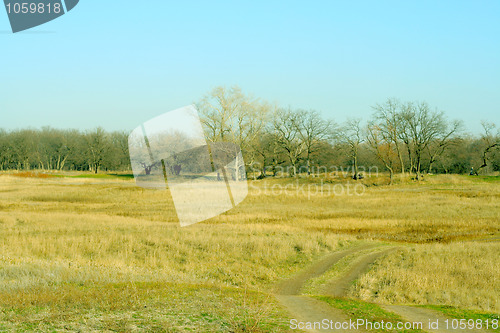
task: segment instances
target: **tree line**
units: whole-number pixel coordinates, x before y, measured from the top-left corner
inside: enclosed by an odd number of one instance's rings
[[[466,173],[479,174],[500,171],[500,131],[495,124],[483,121],[483,133],[479,135],[468,134],[462,121],[449,119],[444,112],[435,110],[425,102],[404,102],[394,99],[389,99],[383,103],[374,105],[370,117],[363,119],[352,118],[340,124],[324,118],[316,111],[279,107],[244,94],[239,87],[217,87],[205,96],[197,105],[209,141],[231,141],[241,146],[246,161],[253,175],[257,173],[259,178],[276,175],[283,170],[291,177],[302,173],[310,175],[316,171],[327,172],[342,170],[350,170],[353,180],[363,176],[362,171],[375,169],[386,170],[392,179],[395,173],[409,174],[420,180],[423,173]]]
[[[100,170],[107,171],[114,170],[118,171],[130,170],[130,164],[128,150],[128,132],[107,132],[101,128],[88,131],[68,130],[62,130],[45,127],[39,130],[35,129],[27,129],[8,131],[0,130],[0,170],[31,170],[36,169],[46,171],[91,171],[96,173]]]
[[[292,177],[300,174],[311,175],[320,172],[347,170],[354,180],[363,177],[364,171],[374,168],[387,171],[392,179],[395,173],[409,174],[419,180],[424,173],[462,173],[483,174],[500,171],[500,131],[495,124],[483,121],[483,133],[475,135],[468,133],[461,120],[450,120],[444,112],[433,109],[425,102],[403,102],[392,98],[373,106],[371,115],[365,119],[352,118],[342,123],[323,118],[318,111],[280,107],[245,94],[239,87],[216,87],[196,103],[208,142],[231,142],[240,146],[249,176],[257,178],[271,177],[284,173]],[[0,130],[0,170],[68,170],[97,172],[102,171],[131,171],[127,132],[108,132],[100,128],[88,131],[62,130],[45,127],[41,129]]]

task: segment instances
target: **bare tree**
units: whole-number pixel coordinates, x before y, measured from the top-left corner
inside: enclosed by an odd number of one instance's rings
[[[481,170],[487,167],[490,155],[494,150],[500,148],[500,128],[495,134],[494,131],[496,127],[495,123],[490,123],[482,120],[482,125],[484,132],[481,138],[484,144],[484,148],[482,152],[482,163],[476,171],[476,174],[479,174]]]
[[[292,168],[289,176],[297,176],[297,167],[302,155],[306,149],[306,145],[301,137],[299,115],[291,109],[280,109],[275,114],[273,122],[273,127],[275,138],[279,148],[284,152]]]
[[[208,142],[226,141],[237,144],[249,158],[248,164],[252,164],[254,159],[252,148],[254,141],[258,139],[261,135],[268,121],[268,117],[271,111],[271,106],[256,99],[254,99],[244,94],[239,87],[235,86],[228,89],[224,87],[216,87],[197,104],[200,114],[200,119],[205,129]],[[235,162],[239,165],[239,160]],[[237,173],[236,177],[240,177]]]
[[[229,139],[235,139],[231,132],[235,129],[233,127],[237,112],[246,104],[245,98],[240,88],[238,87],[233,87],[229,89],[222,87],[216,87],[197,104],[200,113],[200,117],[206,131],[207,138],[212,142]]]
[[[115,170],[119,170],[124,168],[124,166],[130,166],[130,159],[128,142],[128,138],[129,134],[124,131],[116,131],[109,134],[109,138],[110,144],[110,150],[105,159],[105,165],[109,168]]]
[[[332,138],[336,125],[331,121],[323,119],[317,111],[297,111],[296,121],[294,123],[299,134],[300,138],[303,143],[307,170],[307,174],[311,176],[311,156],[318,151],[322,147],[321,143]]]
[[[341,141],[347,144],[349,150],[349,154],[352,159],[353,163],[353,179],[356,180],[359,178],[358,165],[358,160],[359,152],[361,144],[365,141],[365,136],[364,131],[361,124],[361,119],[357,118],[351,118],[345,122],[344,126],[340,130],[340,137]]]
[[[407,156],[409,164],[408,167],[408,171],[410,175],[415,171],[415,159],[413,155],[414,145],[412,137],[412,133],[409,126],[410,122],[409,123],[408,118],[412,117],[410,115],[413,111],[413,103],[409,102],[400,105],[399,118],[399,125],[400,129],[398,133],[398,137],[403,143],[406,148]]]
[[[395,148],[395,143],[394,143],[390,133],[385,130],[383,130],[377,122],[370,122],[367,127],[367,140],[369,144],[375,152],[380,161],[384,164],[385,168],[389,171],[390,175],[390,184],[392,185],[393,181],[394,167],[395,161],[398,156],[397,150]]]
[[[30,170],[36,160],[36,131],[32,130],[18,130],[11,132],[9,139],[9,149],[11,157],[14,163],[17,170]]]
[[[239,87],[235,86],[228,89],[224,87],[216,87],[197,104],[200,114],[200,119],[205,128],[208,140],[212,142],[223,141],[234,142],[244,149],[249,145],[251,141],[257,137],[266,124],[271,108],[268,104],[263,103],[244,94]]]
[[[417,104],[412,103],[408,103],[402,113],[402,120],[405,124],[405,130],[404,137],[409,140],[406,144],[408,145],[409,151],[413,158],[410,156],[411,163],[416,175],[417,180],[421,180],[421,169],[422,157],[424,152],[432,141],[438,138],[447,129],[446,120],[443,112],[431,111],[428,104],[425,101]]]
[[[392,145],[394,145],[399,161],[401,169],[401,173],[405,174],[405,166],[403,154],[403,149],[401,146],[401,137],[404,132],[404,123],[401,118],[401,103],[395,99],[389,99],[383,104],[378,104],[372,108],[375,110],[374,117],[377,123],[370,126],[372,129],[376,127],[379,135],[389,140]]]
[[[461,121],[455,120],[450,125],[446,125],[433,141],[427,146],[427,150],[429,157],[429,162],[428,173],[432,173],[432,167],[437,158],[441,156],[449,147],[459,139],[457,135],[461,133],[463,129],[463,124]]]
[[[71,149],[68,143],[68,140],[71,133],[67,131],[56,130],[49,127],[44,127],[40,132],[36,133],[37,139],[37,145],[35,155],[40,169],[45,170],[45,169],[52,170],[61,170],[64,168],[65,164],[71,153]]]
[[[279,146],[277,142],[277,136],[273,133],[272,129],[267,129],[252,142],[251,152],[252,151],[254,157],[250,163],[252,168],[254,179],[257,179],[256,171],[260,171],[259,179],[265,178],[268,166],[272,168],[273,176],[276,176],[278,166],[286,162],[281,156]],[[255,168],[257,165],[258,169]]]
[[[108,134],[100,127],[94,130],[86,132],[85,138],[87,147],[87,159],[89,166],[90,171],[92,171],[97,174],[99,169],[104,161],[105,155],[109,148]]]

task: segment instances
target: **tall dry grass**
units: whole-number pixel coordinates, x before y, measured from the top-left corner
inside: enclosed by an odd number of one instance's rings
[[[178,314],[164,319],[161,329],[166,331],[173,319],[189,313],[197,323],[204,322],[203,330],[214,331],[229,327],[253,327],[249,317],[267,307],[278,308],[272,301],[258,295],[271,291],[276,282],[291,275],[323,254],[363,241],[379,240],[412,243],[429,243],[435,265],[444,265],[442,252],[448,245],[436,245],[500,232],[500,189],[497,183],[456,176],[432,177],[420,184],[402,179],[397,186],[386,186],[376,179],[366,179],[362,196],[327,192],[328,186],[348,184],[349,180],[298,180],[281,179],[252,182],[248,198],[234,209],[207,221],[185,228],[179,227],[169,192],[139,189],[130,179],[109,179],[14,177],[0,174],[0,308],[9,309],[0,322],[10,322],[13,329],[19,329],[18,325],[38,325],[37,316],[44,312],[43,329],[59,329],[69,322],[74,329],[114,329],[112,316],[124,316],[122,330],[137,324],[134,318],[144,313],[143,303],[149,311],[144,320],[149,320],[168,308]],[[358,294],[364,298],[371,292],[387,290],[380,283],[388,272],[381,269],[370,275]],[[455,284],[436,287],[422,283],[422,294],[430,295],[441,288],[457,294],[463,290],[458,279]],[[457,299],[457,305],[474,307],[492,297],[479,291],[469,298]],[[282,332],[284,313],[275,314],[259,326]],[[492,248],[470,245],[485,265],[499,263],[486,253]],[[247,304],[241,316],[232,316],[233,306],[218,307],[218,297],[228,304]],[[398,283],[399,299],[417,303],[424,298],[407,298]],[[206,317],[200,318],[190,302],[208,310]],[[177,321],[172,330],[181,331],[194,325]],[[50,326],[51,320],[72,312],[75,316],[58,320],[59,326]],[[450,271],[436,269],[433,273],[447,281]],[[244,302],[244,290],[257,292],[250,302]],[[470,253],[456,250],[456,257],[467,261]],[[462,269],[470,275],[475,266],[467,264]],[[311,192],[301,190],[300,185],[312,186]],[[398,270],[395,258],[390,270]],[[171,301],[163,303],[157,300],[171,297]],[[80,309],[93,318],[82,317]],[[419,268],[413,276],[425,273]],[[107,308],[120,313],[105,313]],[[445,301],[434,296],[428,300]]]
[[[359,280],[352,295],[364,300],[384,303],[423,304],[437,304],[500,313],[500,242],[459,242],[451,244],[428,244],[412,246],[393,253],[378,262],[373,270]]]
[[[283,332],[286,315],[272,299],[261,294],[272,288],[277,281],[290,275],[322,254],[355,243],[353,237],[330,234],[318,231],[305,234],[299,226],[258,223],[228,223],[221,220],[180,228],[168,192],[141,190],[128,181],[26,178],[0,176],[0,330],[28,330],[50,331],[68,328],[86,331],[119,330],[174,331],[270,331]]]

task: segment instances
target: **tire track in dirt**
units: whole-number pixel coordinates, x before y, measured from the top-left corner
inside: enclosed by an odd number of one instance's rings
[[[307,280],[317,277],[323,274],[339,261],[345,257],[358,252],[376,247],[376,245],[368,245],[368,244],[341,251],[332,253],[311,265],[291,278],[284,281],[278,286],[277,294],[282,295],[299,295],[300,290]]]
[[[358,260],[354,259],[354,264],[344,273],[338,278],[331,281],[327,283],[323,289],[325,295],[335,297],[347,297],[348,291],[352,284],[371,268],[369,267],[379,258],[397,249],[396,247],[392,247],[385,250],[367,254],[361,256]]]
[[[303,323],[320,323],[326,319],[335,322],[349,322],[349,317],[345,315],[343,311],[332,307],[326,303],[316,299],[303,295],[278,295],[277,298],[286,309],[293,315],[293,319]],[[339,332],[339,330],[330,329],[323,329],[319,328],[315,329],[308,329],[306,328],[302,331],[318,333],[319,332]],[[359,330],[340,330],[343,332],[363,332]]]
[[[405,305],[378,305],[387,311],[394,313],[403,319],[409,322],[421,322],[423,325],[423,330],[427,332],[438,333],[448,333],[452,332],[461,333],[476,333],[491,332],[484,330],[477,329],[463,330],[450,328],[446,330],[446,319],[451,326],[452,318],[448,317],[438,311],[424,308]],[[391,247],[391,248],[381,251],[360,256],[352,261],[355,263],[340,277],[326,284],[324,289],[325,295],[336,297],[347,297],[349,289],[353,283],[369,270],[370,266],[379,258],[395,250],[400,249],[397,247]],[[438,321],[438,329],[430,329],[429,323]]]
[[[394,313],[403,319],[409,322],[421,322],[423,325],[423,330],[427,332],[438,333],[448,333],[452,332],[461,333],[476,333],[491,332],[485,330],[471,329],[463,330],[450,328],[446,330],[446,319],[450,324],[454,318],[448,317],[438,311],[424,308],[405,305],[378,305],[387,311]],[[383,251],[368,254],[361,256],[358,260],[354,259],[354,265],[339,278],[330,282],[325,286],[324,291],[326,295],[334,297],[347,297],[350,286],[358,279],[369,270],[370,266],[379,258],[391,252],[400,248],[396,247],[392,247]],[[429,323],[438,321],[438,329],[429,329]]]
[[[336,322],[347,322],[359,318],[351,318],[341,310],[335,308],[322,301],[300,294],[300,290],[308,280],[319,276],[327,272],[331,267],[344,258],[366,250],[375,250],[353,257],[350,261],[348,269],[339,276],[326,284],[323,289],[325,295],[338,298],[347,296],[349,289],[355,281],[368,271],[373,263],[378,259],[392,251],[396,250],[401,247],[393,246],[389,248],[368,244],[328,255],[279,285],[277,289],[277,298],[296,320],[303,322],[321,322],[324,318]],[[424,331],[431,333],[448,333],[453,332],[462,333],[475,333],[492,332],[485,330],[463,330],[445,329],[445,319],[450,323],[454,319],[446,316],[438,311],[424,308],[406,305],[378,305],[388,312],[395,313],[404,320],[411,322],[422,322]],[[429,322],[435,322],[439,322],[439,329],[429,329]],[[328,332],[331,330],[321,329],[304,329],[308,332]],[[358,330],[342,330],[342,332],[363,332]]]
[[[363,245],[350,249],[333,253],[314,263],[310,266],[289,279],[282,282],[277,289],[277,298],[282,304],[293,316],[297,320],[301,322],[320,322],[325,319],[335,322],[345,322],[349,321],[349,317],[342,311],[332,307],[326,303],[304,295],[299,295],[301,287],[310,279],[322,275],[340,260],[345,257],[357,252],[377,247],[374,245]],[[334,331],[338,332],[338,330],[318,329],[304,329],[308,332],[327,332]],[[358,330],[344,330],[344,332],[361,332]]]

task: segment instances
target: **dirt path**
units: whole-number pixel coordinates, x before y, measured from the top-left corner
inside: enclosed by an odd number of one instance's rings
[[[307,280],[322,275],[340,260],[345,257],[360,251],[377,247],[374,245],[363,245],[361,246],[342,251],[332,253],[308,267],[291,278],[282,282],[278,287],[277,294],[282,295],[299,295],[300,290]]]
[[[326,303],[304,295],[278,295],[277,298],[282,304],[292,315],[298,322],[315,324],[313,323],[322,323],[323,320],[327,320],[339,323],[349,322],[349,317],[344,314],[341,310],[332,307]],[[304,327],[303,331],[310,332],[362,332],[358,330],[340,330],[325,328],[319,326],[315,328],[312,326],[311,330]]]
[[[277,291],[277,298],[292,315],[294,319],[304,323],[316,323],[321,322],[326,319],[336,322],[348,322],[350,318],[341,311],[330,306],[326,303],[303,295],[299,296],[300,288],[310,279],[322,275],[340,260],[345,257],[357,252],[377,247],[374,245],[364,245],[355,248],[333,253],[318,261],[296,275],[280,284]],[[327,332],[334,331],[338,332],[339,330],[331,330],[320,327],[303,330],[307,332]],[[340,330],[343,332],[361,332],[358,330]]]
[[[331,281],[325,285],[324,289],[324,294],[329,296],[336,297],[346,297],[349,289],[354,281],[355,281],[368,271],[371,265],[379,258],[383,256],[396,249],[397,248],[391,248],[382,251],[378,251],[374,253],[370,253],[366,255],[361,256],[360,260],[356,260],[352,266],[343,274],[338,278]]]
[[[288,311],[292,314],[292,318],[303,323],[320,323],[325,319],[340,323],[347,322],[351,319],[355,321],[358,318],[349,318],[344,312],[316,299],[303,295],[299,295],[301,289],[308,280],[326,273],[330,268],[342,259],[350,255],[361,254],[352,258],[349,268],[337,278],[327,283],[324,288],[324,294],[333,297],[346,297],[351,284],[358,279],[369,270],[370,266],[379,258],[399,248],[397,247],[382,247],[378,250],[376,245],[365,245],[330,254],[279,285],[277,289],[277,298]],[[462,330],[446,329],[445,320],[451,325],[452,319],[437,311],[418,307],[402,305],[379,305],[385,310],[396,314],[408,322],[422,322],[423,330],[427,332],[437,333],[464,332],[470,333],[489,332],[484,330]],[[361,332],[357,330],[330,330],[318,326],[302,329],[307,332],[328,332],[333,331],[340,332]],[[429,329],[429,323],[438,321],[438,329]],[[359,253],[363,250],[374,250],[367,253]]]

